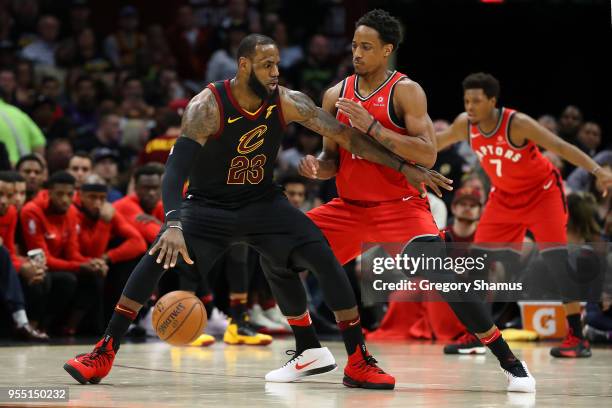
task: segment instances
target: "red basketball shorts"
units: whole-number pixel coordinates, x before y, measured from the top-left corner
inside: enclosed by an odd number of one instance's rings
[[[369,202],[361,205],[357,202],[348,202],[340,198],[334,199],[327,203],[308,212],[307,216],[320,228],[329,242],[336,257],[342,265],[362,254],[362,247],[364,243],[401,243],[405,244],[419,237],[439,236],[439,232],[430,210],[428,200],[417,197],[412,197],[407,200],[375,203]]]
[[[513,243],[511,247],[520,249],[526,230],[531,230],[540,248],[549,248],[567,245],[566,227],[568,218],[567,207],[562,182],[557,172],[553,172],[539,187],[525,192],[513,194],[499,190],[493,190],[485,207],[475,235],[475,243]]]

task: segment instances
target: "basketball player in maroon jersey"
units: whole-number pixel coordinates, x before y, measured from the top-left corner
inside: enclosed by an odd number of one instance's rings
[[[573,285],[565,278],[567,267],[567,207],[560,174],[540,152],[540,146],[556,154],[565,160],[588,171],[596,177],[597,185],[605,196],[612,183],[612,174],[600,166],[578,148],[558,137],[527,115],[511,109],[497,106],[500,88],[498,80],[488,73],[475,73],[465,78],[463,82],[465,112],[459,115],[450,127],[436,135],[438,151],[461,140],[469,141],[493,186],[477,230],[474,242],[482,248],[494,243],[507,243],[503,252],[496,244],[496,251],[490,253],[489,260],[496,258],[503,261],[505,268],[518,268],[519,251],[527,228],[533,233],[546,262],[559,279],[569,330],[567,336],[561,345],[551,349],[551,355],[557,357],[591,357],[589,342],[583,338],[580,316],[580,305],[571,294]],[[457,346],[470,348],[479,341],[467,334]]]
[[[401,41],[401,26],[398,20],[383,10],[372,10],[358,20],[352,43],[353,61],[356,74],[348,77],[327,91],[323,100],[323,109],[335,115],[338,120],[367,134],[404,160],[431,167],[437,158],[436,144],[432,121],[428,115],[425,93],[419,85],[400,72],[388,70],[388,59]],[[442,242],[426,198],[402,179],[401,174],[352,154],[334,142],[324,139],[322,154],[317,158],[308,155],[300,163],[299,168],[301,175],[315,179],[328,179],[335,176],[339,197],[307,213],[311,220],[321,229],[342,265],[359,256],[364,242]],[[535,392],[535,381],[528,371],[525,364],[516,358],[493,323],[483,303],[470,297],[461,302],[448,303],[465,326],[478,335],[497,357],[508,380],[508,391]],[[292,379],[292,364],[268,374],[277,378],[285,376]]]

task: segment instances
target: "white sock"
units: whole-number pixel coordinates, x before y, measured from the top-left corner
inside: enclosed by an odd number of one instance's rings
[[[28,318],[24,309],[20,309],[22,310],[15,311],[12,315],[13,319],[16,324],[17,328],[20,328],[24,326],[29,323]]]

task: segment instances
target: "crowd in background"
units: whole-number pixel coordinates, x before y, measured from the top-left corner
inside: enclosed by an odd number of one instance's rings
[[[93,29],[90,4],[85,0],[71,0],[68,19],[61,20],[36,0],[0,1],[0,211],[0,260],[4,333],[28,340],[46,340],[46,335],[100,334],[131,270],[158,233],[163,221],[160,191],[165,159],[180,132],[181,116],[190,98],[208,83],[235,75],[237,45],[250,32],[264,32],[276,40],[281,54],[282,84],[305,92],[320,104],[323,91],[352,73],[349,41],[335,28],[343,24],[326,24],[322,32],[299,40],[279,14],[250,5],[246,0],[229,0],[223,5],[195,1],[176,8],[173,24],[142,26],[138,9],[128,5],[118,10],[116,30],[105,34]],[[442,199],[429,195],[437,227],[451,231],[458,211],[481,211],[490,186],[467,142],[440,151],[434,168],[464,188],[460,194],[445,191]],[[278,157],[276,178],[283,181],[291,202],[305,212],[336,196],[334,180],[318,181],[296,177],[299,161],[306,155],[318,155],[322,146],[321,137],[302,127],[290,125]],[[547,151],[546,155],[562,172],[567,194],[574,194],[584,216],[578,229],[583,241],[606,240],[612,235],[611,199],[598,193],[589,174]],[[612,150],[606,145],[601,128],[576,106],[569,105],[562,111],[539,117],[539,122],[595,159],[600,165],[612,167]],[[334,331],[312,278],[307,277],[313,316],[320,316],[319,329]],[[385,307],[361,304],[364,326],[375,330],[385,313]],[[358,265],[354,262],[345,266],[354,283],[359,279]],[[448,118],[434,120],[436,131],[449,126]],[[44,262],[28,251],[44,248]],[[343,19],[332,7],[329,19]],[[477,219],[462,234],[477,226]],[[598,310],[610,313],[608,304]],[[163,284],[172,291],[172,281]],[[221,295],[217,306],[223,310]],[[471,209],[464,209],[467,198]],[[612,326],[601,330],[612,333]]]

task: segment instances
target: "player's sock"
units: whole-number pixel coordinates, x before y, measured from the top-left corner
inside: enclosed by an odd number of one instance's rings
[[[349,356],[353,354],[357,347],[362,350],[366,351],[366,348],[359,316],[355,318],[350,320],[341,321],[337,323],[339,328],[340,329],[347,353]]]
[[[213,295],[211,294],[206,294],[208,295],[201,296],[200,299],[202,302],[205,308],[207,315],[208,318],[210,318],[212,314],[212,312],[214,308],[213,299]]]
[[[121,340],[127,331],[130,325],[137,316],[138,312],[133,310],[126,306],[118,303],[115,307],[114,312],[108,325],[105,332],[105,336],[111,336],[113,339],[113,348],[116,353],[119,348]]]
[[[581,317],[579,313],[575,313],[577,314],[571,314],[566,316],[568,324],[569,327],[572,333],[572,335],[580,339],[584,339],[583,334],[582,328]]]
[[[318,339],[308,312],[306,312],[302,317],[295,319],[287,319],[288,322],[294,334],[296,343],[296,355],[300,354],[305,350],[315,348],[321,348],[321,345]]]
[[[502,368],[507,371],[518,377],[527,377],[528,375],[523,366],[510,349],[507,343],[503,338],[498,328],[495,328],[495,332],[488,336],[480,339],[483,344],[485,344],[498,359]]]
[[[241,321],[244,317],[246,313],[247,309],[247,298],[235,298],[230,300],[230,316],[233,322],[237,322]]]

